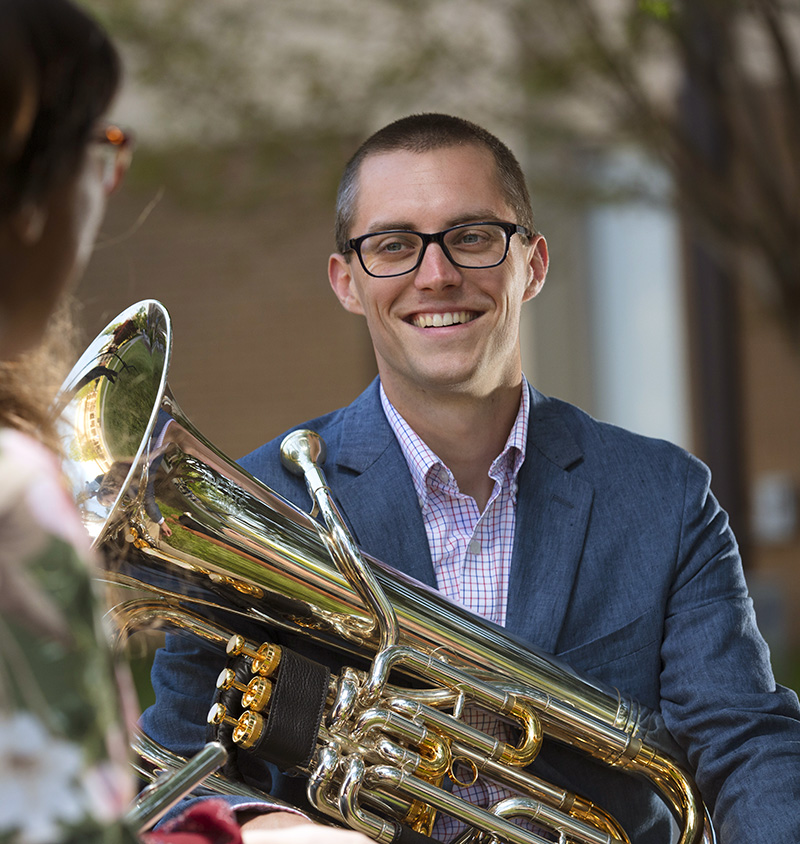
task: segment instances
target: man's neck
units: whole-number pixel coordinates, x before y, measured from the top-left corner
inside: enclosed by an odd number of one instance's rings
[[[384,384],[387,396],[397,411],[430,449],[440,458],[453,474],[461,492],[474,497],[482,513],[492,492],[494,482],[487,476],[492,463],[504,448],[519,410],[522,381],[516,384],[499,387],[487,395],[479,397],[451,392],[436,396],[418,395],[411,397]]]

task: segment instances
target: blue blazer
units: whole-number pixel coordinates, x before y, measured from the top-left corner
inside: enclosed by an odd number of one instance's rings
[[[525,460],[518,478],[517,512],[506,625],[510,632],[663,714],[667,726],[684,751],[713,816],[720,844],[750,844],[753,840],[800,841],[800,709],[795,693],[774,684],[767,647],[758,632],[735,541],[725,514],[709,490],[710,474],[703,464],[678,447],[596,421],[576,408],[531,390],[531,414]],[[382,410],[377,380],[349,406],[301,425],[318,432],[327,444],[326,475],[341,510],[359,545],[369,554],[433,587],[435,578],[418,501],[405,460]],[[669,817],[647,784],[578,757],[577,752],[549,744],[534,765],[537,774],[592,798],[622,821],[634,844],[670,841]],[[280,467],[280,437],[242,459],[242,467],[303,509],[311,508],[304,482]],[[174,737],[168,712],[176,703],[174,671],[186,670],[185,653],[170,658],[168,649],[156,659],[153,676],[159,701],[143,720],[146,731],[168,744]],[[279,783],[273,772],[273,793],[294,798],[298,789]]]

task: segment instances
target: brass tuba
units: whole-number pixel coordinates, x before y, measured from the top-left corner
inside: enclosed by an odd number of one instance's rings
[[[346,530],[321,471],[324,446],[312,432],[296,432],[283,445],[286,466],[304,476],[314,505],[310,516],[254,479],[203,438],[180,411],[166,383],[172,344],[170,319],[162,304],[148,299],[125,310],[90,345],[61,389],[59,426],[67,474],[87,528],[107,562],[104,579],[112,596],[111,618],[121,639],[137,630],[162,627],[184,630],[227,649],[228,669],[221,674],[210,718],[228,745],[255,752],[306,778],[308,799],[322,817],[359,830],[385,844],[430,836],[437,811],[450,814],[467,824],[464,839],[536,844],[551,840],[589,844],[620,844],[629,840],[617,821],[590,801],[545,782],[526,770],[545,738],[568,744],[602,763],[646,778],[675,814],[680,844],[715,840],[696,785],[673,758],[676,751],[659,715],[519,642],[435,592],[361,553]],[[300,636],[361,666],[346,665],[336,676],[312,667],[310,716],[301,718],[296,699],[288,711],[306,722],[300,748],[270,749],[275,735],[284,731],[288,678],[299,658],[268,640],[275,632]],[[465,773],[500,782],[514,794],[486,810],[457,798],[442,785],[446,776],[457,782]],[[512,725],[517,739],[503,742],[468,725],[463,715],[473,705]],[[142,771],[181,768],[182,760],[142,736],[137,742]],[[203,786],[234,794],[239,786],[214,773]]]

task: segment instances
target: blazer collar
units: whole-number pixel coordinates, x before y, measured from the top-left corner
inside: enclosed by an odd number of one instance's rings
[[[528,435],[528,445],[538,449],[544,457],[560,468],[567,470],[581,460],[583,456],[582,449],[565,423],[559,403],[543,395],[530,386],[531,402],[530,420]]]
[[[337,465],[342,468],[361,473],[366,471],[397,442],[386,419],[380,402],[379,379],[375,378],[364,392],[344,410],[342,426],[342,437],[338,452]]]
[[[379,396],[379,381],[376,377],[366,390],[344,410],[342,433],[337,462],[339,466],[357,472],[365,471],[391,447],[396,444],[396,439],[384,415]],[[563,469],[567,469],[582,458],[582,451],[566,425],[554,402],[529,385],[531,399],[528,444],[539,450],[544,457]]]

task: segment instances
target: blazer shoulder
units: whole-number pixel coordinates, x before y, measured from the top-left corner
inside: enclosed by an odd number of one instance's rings
[[[306,495],[304,483],[283,468],[280,457],[280,446],[285,436],[295,430],[308,429],[318,433],[325,443],[327,455],[324,467],[326,474],[335,473],[341,453],[353,449],[352,439],[358,437],[361,426],[373,431],[383,415],[376,380],[370,386],[349,405],[295,425],[238,460],[239,465],[251,474],[281,494],[286,495],[285,489],[291,491],[302,490],[302,495]]]
[[[560,428],[564,436],[571,439],[580,458],[574,461],[574,467],[581,474],[600,474],[637,471],[657,476],[661,473],[684,476],[690,471],[703,475],[710,475],[706,466],[684,448],[664,439],[644,435],[594,417],[585,411],[565,401],[539,394],[534,391],[529,438],[536,444],[539,436],[537,429]]]
[[[281,444],[286,436],[293,431],[303,429],[309,429],[319,433],[328,443],[332,431],[336,431],[344,410],[340,409],[293,426],[274,438],[242,457],[237,461],[241,467],[260,480],[272,487],[276,477],[282,477],[286,472],[281,463],[280,452]]]

